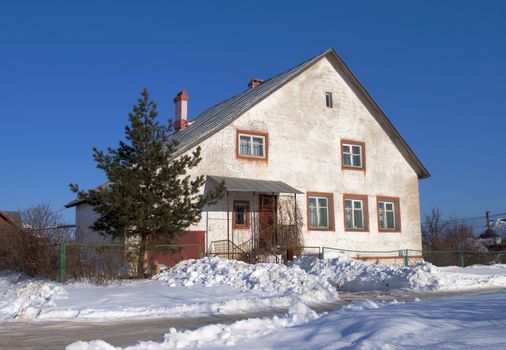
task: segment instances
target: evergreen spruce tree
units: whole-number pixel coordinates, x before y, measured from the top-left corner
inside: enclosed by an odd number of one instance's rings
[[[77,185],[71,184],[71,190],[92,206],[99,217],[90,228],[106,235],[125,238],[125,242],[135,241],[139,243],[137,266],[138,278],[144,277],[144,261],[148,242],[173,241],[191,225],[197,223],[201,217],[201,210],[205,205],[214,203],[223,195],[224,189],[223,183],[215,190],[202,194],[201,189],[205,181],[204,175],[193,178],[187,172],[201,162],[200,147],[191,154],[172,158],[177,144],[169,139],[172,132],[172,121],[166,126],[159,124],[156,119],[158,114],[155,103],[149,99],[148,93],[145,88],[129,116],[129,124],[125,128],[125,140],[120,140],[118,149],[108,148],[107,153],[94,147],[93,156],[98,168],[104,170],[108,180],[107,184],[88,191],[80,191]]]

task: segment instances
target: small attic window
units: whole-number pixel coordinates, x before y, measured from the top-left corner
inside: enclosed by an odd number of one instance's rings
[[[331,108],[333,108],[333,104],[332,93],[330,92],[326,92],[326,107]]]

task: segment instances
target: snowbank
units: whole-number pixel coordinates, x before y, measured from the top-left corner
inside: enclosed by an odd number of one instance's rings
[[[440,298],[418,302],[384,305],[377,308],[359,308],[351,310],[343,309],[322,316],[318,319],[296,327],[281,329],[253,340],[242,340],[233,346],[238,349],[274,349],[278,350],[305,349],[413,349],[422,350],[445,349],[503,349],[506,342],[504,327],[506,323],[506,291],[447,298]]]
[[[304,304],[296,304],[284,317],[242,320],[229,325],[216,324],[202,327],[192,331],[177,331],[171,328],[161,342],[140,342],[124,349],[129,350],[155,350],[180,348],[233,349],[278,349],[419,349],[499,349],[504,348],[505,339],[504,328],[506,317],[505,291],[436,299],[409,303],[385,303],[379,304],[369,301],[364,301],[347,306],[319,317]],[[79,341],[67,346],[66,350],[120,350],[101,339],[88,342]]]
[[[455,267],[441,268],[422,262],[413,267],[402,267],[371,264],[355,260],[343,255],[339,255],[334,258],[322,260],[312,257],[299,258],[289,267],[273,263],[247,264],[242,262],[212,258],[185,261],[149,280],[127,281],[107,286],[100,286],[84,283],[74,283],[63,285],[53,282],[28,278],[15,274],[0,274],[0,322],[15,320],[48,320],[101,321],[150,318],[202,317],[209,315],[246,313],[255,311],[286,309],[299,302],[311,305],[335,302],[339,299],[336,288],[349,291],[365,291],[399,289],[411,291],[437,291],[499,287],[506,288],[506,265],[468,267],[464,269]]]
[[[11,319],[24,320],[35,319],[40,313],[55,306],[55,299],[66,296],[66,291],[62,286],[54,282],[37,279],[30,279],[20,274],[10,273],[4,273],[0,275],[0,321],[13,320]]]
[[[125,348],[129,350],[143,350],[148,349],[152,350],[163,349],[204,347],[211,348],[218,346],[231,346],[242,340],[253,339],[280,329],[297,326],[318,319],[318,315],[306,305],[302,303],[297,303],[291,307],[283,317],[263,318],[257,318],[242,320],[229,325],[217,324],[202,327],[195,330],[190,330],[178,331],[172,327],[164,337],[164,339],[161,343],[151,342],[139,342],[137,345]],[[100,340],[95,340],[88,342],[78,341],[67,346],[65,350],[105,350],[120,349]]]
[[[301,268],[309,274],[325,280],[340,290],[355,291],[386,290],[393,289],[407,289],[415,291],[425,291],[471,289],[494,287],[506,287],[506,275],[493,274],[494,269],[489,269],[489,274],[474,275],[469,273],[462,273],[446,272],[427,262],[419,262],[413,267],[403,267],[387,265],[372,264],[353,259],[345,255],[337,254],[331,259],[320,259],[313,257],[303,257],[294,261],[293,266]]]
[[[267,263],[249,264],[238,261],[215,258],[205,258],[198,260],[187,260],[155,277],[157,279],[166,281],[171,286],[188,286],[200,285],[208,287],[219,285],[227,285],[238,289],[243,292],[252,290],[258,291],[265,296],[297,296],[306,303],[323,303],[337,300],[337,291],[326,280],[314,275],[308,274],[297,266],[288,267],[279,264]]]

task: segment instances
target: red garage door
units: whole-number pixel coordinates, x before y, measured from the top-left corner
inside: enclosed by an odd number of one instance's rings
[[[188,231],[180,237],[174,244],[191,244],[191,246],[183,246],[176,250],[169,253],[160,252],[158,256],[158,261],[163,264],[167,266],[173,266],[179,262],[183,260],[190,259],[196,259],[200,258],[200,253],[205,253],[205,231]]]

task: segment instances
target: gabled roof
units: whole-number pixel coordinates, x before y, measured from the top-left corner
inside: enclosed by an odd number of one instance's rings
[[[297,66],[266,81],[254,88],[248,90],[208,109],[196,116],[186,128],[171,136],[171,139],[179,142],[175,157],[189,150],[228,125],[258,103],[282,87],[324,57],[327,57],[367,108],[387,134],[398,149],[417,174],[420,179],[426,178],[430,176],[429,172],[417,157],[388,118],[339,56],[334,49],[330,48],[324,52]]]
[[[11,211],[1,211],[0,209],[0,217],[3,218],[4,221],[14,225],[21,223],[21,215],[19,212]]]

